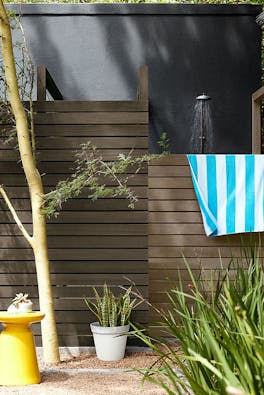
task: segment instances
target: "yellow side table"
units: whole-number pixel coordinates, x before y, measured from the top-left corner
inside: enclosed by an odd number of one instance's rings
[[[40,312],[25,313],[19,314],[10,314],[5,311],[0,311],[0,322],[4,325],[4,329],[0,335],[0,385],[27,385],[40,383],[40,375],[36,355],[34,337],[29,327],[30,324],[40,321],[44,318],[44,314]]]

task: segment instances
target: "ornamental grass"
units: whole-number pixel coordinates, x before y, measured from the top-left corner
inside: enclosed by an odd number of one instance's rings
[[[264,395],[264,265],[260,257],[261,247],[256,248],[244,249],[240,259],[231,258],[227,268],[221,268],[216,277],[216,273],[212,271],[209,280],[196,279],[186,259],[185,264],[190,276],[189,290],[185,291],[183,281],[179,271],[179,285],[166,294],[171,308],[166,312],[159,311],[162,319],[160,324],[170,337],[170,339],[151,339],[143,330],[135,333],[140,338],[158,354],[160,366],[154,365],[144,373],[144,379],[157,383],[165,389],[168,394],[226,395],[230,394],[239,395]],[[181,354],[175,346],[178,342],[180,346]]]

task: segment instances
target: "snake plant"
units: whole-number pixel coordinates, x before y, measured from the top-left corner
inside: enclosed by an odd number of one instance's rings
[[[87,298],[84,298],[84,301],[89,310],[96,316],[101,326],[106,327],[123,326],[129,323],[130,316],[133,308],[137,307],[141,302],[136,299],[132,299],[131,296],[132,287],[129,287],[124,294],[120,294],[117,298],[113,293],[108,287],[107,284],[104,284],[103,290],[103,294],[104,295],[100,296],[97,290],[93,288],[95,298],[95,302],[93,302]]]

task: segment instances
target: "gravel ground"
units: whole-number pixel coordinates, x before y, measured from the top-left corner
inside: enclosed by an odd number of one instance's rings
[[[39,364],[40,370],[52,368],[53,369],[76,369],[80,368],[107,369],[138,369],[147,368],[157,361],[157,358],[151,350],[146,352],[140,352],[126,353],[125,358],[119,361],[114,361],[110,362],[102,361],[96,358],[94,354],[74,356],[66,356],[62,358],[62,363],[55,365],[45,365],[42,361],[40,356],[39,359]]]
[[[131,369],[138,369],[150,367],[157,359],[152,352],[139,352],[126,355],[124,359],[118,362],[108,362],[100,361],[93,355],[83,355],[75,357],[68,357],[58,365],[49,366],[45,366],[39,358],[39,364],[41,372],[42,382],[37,385],[18,387],[11,386],[0,387],[0,394],[50,395],[54,391],[59,395],[75,395],[79,394],[94,395],[116,395],[120,394],[131,395],[166,395],[165,391],[159,387],[146,381],[142,387],[142,376],[137,373],[124,371],[120,374],[120,369],[128,370]],[[102,373],[97,373],[86,370],[88,369],[99,369],[103,371]]]
[[[139,374],[132,373],[114,374],[104,374],[84,373],[78,374],[56,373],[44,373],[42,376],[42,380],[41,384],[21,387],[4,387],[0,389],[1,394],[49,395],[51,395],[53,392],[57,395],[75,395],[79,394],[88,395],[116,395],[120,394],[131,395],[165,395],[166,393],[161,388],[149,383],[145,383],[143,387],[141,382],[142,378]]]

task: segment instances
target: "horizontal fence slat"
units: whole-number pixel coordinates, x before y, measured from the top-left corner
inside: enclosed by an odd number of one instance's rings
[[[28,189],[26,186],[14,186],[6,188],[9,197],[13,199],[29,198],[29,194]],[[147,198],[147,186],[133,186],[133,191],[138,198],[142,198],[143,199]],[[78,198],[75,199],[87,199],[87,197],[91,192],[88,188],[84,188],[82,192]],[[107,198],[105,199],[98,199],[100,200],[94,202],[95,204],[98,202],[102,202],[108,200],[112,198]],[[50,188],[47,187],[45,191],[45,192],[49,192]],[[0,181],[1,179],[1,174],[0,176]],[[122,199],[120,201],[122,204]],[[4,209],[4,206],[1,207]],[[15,202],[14,200],[14,204],[16,204]]]
[[[99,149],[111,149],[109,148],[118,149],[148,149],[148,141],[147,137],[95,137],[88,138],[84,137],[69,137],[61,136],[59,137],[41,137],[37,138],[36,145],[36,150],[43,149],[58,149],[62,150],[67,149],[75,150],[79,148],[81,144],[87,143],[88,141]],[[0,150],[6,150],[6,144],[0,142]]]
[[[2,183],[6,186],[26,186],[25,176],[22,174],[13,174],[11,178],[9,174],[2,174],[0,177]],[[146,174],[136,174],[128,178],[127,185],[133,185],[137,186],[147,185],[148,180]],[[43,175],[42,180],[44,186],[54,186],[63,179],[60,174],[52,173],[54,174]],[[101,177],[101,178],[97,177],[100,183],[111,186],[112,185],[117,185],[117,182],[110,179],[106,177],[105,178]],[[67,180],[67,177],[63,178]],[[69,179],[70,182],[70,178]]]
[[[85,136],[89,140],[90,137],[95,137],[99,138],[108,137],[115,137],[120,136],[127,137],[148,137],[148,125],[140,124],[130,125],[118,124],[106,125],[102,124],[98,125],[97,124],[91,125],[66,125],[36,125],[35,128],[36,136],[70,136],[74,137],[81,136]]]
[[[194,269],[204,269],[211,270],[209,269],[217,270],[221,270],[221,263],[225,269],[231,262],[232,258],[228,257],[224,258],[219,256],[220,257],[216,257],[210,258],[206,257],[200,258],[201,257],[191,258],[189,257],[187,260],[189,265]],[[161,257],[163,258],[149,258],[149,270],[155,269],[159,269],[161,273],[165,270],[173,270],[177,271],[179,269],[183,270],[186,269],[186,263],[183,257],[173,258]],[[234,258],[234,265],[237,259],[241,260],[241,264],[248,264],[246,258],[239,258]]]
[[[82,236],[84,235],[91,236],[95,235],[100,236],[140,236],[147,236],[147,224],[93,224],[89,226],[88,224],[78,224],[78,226],[74,226],[71,224],[47,224],[47,232],[48,236],[65,236],[78,235]],[[12,237],[21,236],[21,232],[16,224],[1,224],[0,229],[0,236],[8,236],[12,235]],[[29,224],[25,224],[26,228],[29,233],[33,232],[32,231],[32,226]]]
[[[137,236],[93,236],[69,236],[66,235],[62,236],[48,236],[48,248],[69,248],[73,249],[86,248],[100,248],[104,249],[109,248],[147,248],[147,237]],[[25,240],[24,236],[2,236],[0,239],[0,248],[26,248],[24,249],[31,248],[28,244],[27,240]]]
[[[108,137],[93,137],[89,138],[89,140],[85,137],[69,137],[61,136],[59,137],[39,137],[36,143],[37,149],[69,149],[76,150],[82,144],[89,142],[97,147],[101,149],[107,148],[120,149],[133,149],[137,148],[139,149],[143,148],[148,149],[148,138],[146,137]]]
[[[93,314],[87,311],[85,314],[83,311],[55,311],[55,318],[57,323],[61,323],[59,322],[66,323],[87,323],[87,326],[89,326],[89,323],[96,320],[96,319]],[[145,323],[147,323],[147,316],[146,311],[132,311],[131,316],[131,321]]]
[[[77,224],[81,223],[94,224],[106,223],[107,224],[119,224],[147,223],[147,212],[143,211],[132,211],[119,211],[109,212],[105,211],[91,212],[76,211],[70,212],[62,211],[60,215],[56,218],[52,217],[47,220],[48,224],[56,223],[60,223]],[[14,223],[12,215],[8,212],[0,211],[0,223]],[[32,223],[31,213],[26,211],[20,211],[19,216],[23,223]]]
[[[166,257],[171,258],[175,257],[176,258],[180,258],[184,255],[186,258],[193,257],[199,258],[210,257],[214,257],[218,259],[219,256],[224,257],[231,257],[229,256],[240,257],[241,255],[241,247],[230,247],[226,246],[220,247],[209,246],[203,247],[190,246],[186,247],[179,247],[167,246],[165,247],[149,247],[149,257],[152,258]],[[264,255],[264,250],[261,254]]]
[[[106,248],[105,249],[99,248],[91,248],[73,249],[70,245],[69,248],[56,249],[50,248],[49,251],[49,255],[51,260],[74,260],[72,259],[81,260],[107,260],[105,259],[114,260],[143,260],[147,259],[147,248],[128,248],[124,249],[118,248],[114,249]],[[33,259],[33,252],[29,249],[17,249],[19,248],[10,249],[0,249],[0,260],[5,260],[10,261],[19,260]]]
[[[154,178],[159,177],[186,177],[190,176],[190,170],[188,166],[169,166],[163,165],[165,166],[149,166],[149,176]]]
[[[191,224],[185,223],[181,224],[171,223],[173,224],[168,223],[164,224],[156,223],[153,223],[149,224],[149,235],[184,235],[199,234],[197,235],[203,234],[204,230],[204,228],[202,224],[198,224],[192,223]]]
[[[121,211],[125,211],[129,210],[129,201],[126,199],[100,199],[96,201],[92,201],[88,197],[81,199],[72,199],[67,202],[63,204],[63,211],[78,211],[82,210],[89,211],[114,211],[118,210]],[[16,211],[24,211],[31,210],[31,204],[29,199],[16,199],[13,205]],[[141,199],[136,201],[134,205],[136,210],[147,210],[147,199]],[[7,207],[0,198],[0,208],[4,211],[8,211]]]
[[[56,174],[62,174],[62,177],[69,176],[75,172],[77,167],[74,161],[66,161],[62,162],[42,162],[38,164],[38,168],[41,174],[45,173],[49,174],[53,173],[56,167]],[[2,174],[24,174],[23,169],[20,163],[14,162],[2,162],[0,168],[0,179]],[[147,164],[143,164],[142,168],[138,170],[138,174],[147,174]],[[128,169],[127,174],[134,174],[135,170],[136,170],[135,166]]]
[[[150,178],[149,179],[149,187],[152,188],[162,189],[163,188],[167,189],[170,188],[180,188],[180,189],[184,188],[188,188],[192,189],[193,187],[192,181],[190,177],[180,177],[176,178],[172,177],[152,177]]]
[[[149,246],[183,246],[181,247],[190,246],[202,246],[206,247],[213,246],[217,248],[220,247],[229,247],[241,246],[241,235],[228,236],[208,237],[203,232],[199,235],[149,235]],[[252,245],[252,239],[251,234],[243,238],[243,243],[244,247]],[[264,239],[262,236],[259,242],[263,243]]]
[[[156,158],[150,162],[150,166],[188,166],[188,162],[187,155],[181,154],[172,154],[157,158]]]
[[[153,201],[149,201],[148,208],[149,206],[149,211],[159,211],[168,211],[179,212],[177,211],[185,212],[189,212],[200,211],[199,206],[196,200],[157,200]]]
[[[127,277],[129,277],[129,273],[143,273],[147,274],[148,270],[147,264],[147,260],[119,261],[115,260],[95,261],[91,260],[80,261],[76,261],[75,259],[71,261],[50,261],[50,273],[80,273],[91,273],[89,274],[99,273],[107,275],[109,273],[114,273],[122,275],[126,273]],[[18,273],[36,273],[35,261],[25,260],[27,261],[17,261],[13,262],[5,261],[1,261],[0,269],[0,273]]]
[[[148,101],[118,101],[120,100],[112,101],[81,101],[59,100],[55,100],[53,101],[41,101],[33,102],[33,107],[34,111],[39,112],[98,112],[107,111],[121,112],[134,111],[139,112],[148,110]]]
[[[165,212],[150,212],[149,215],[149,221],[152,223],[173,223],[177,224],[194,223],[202,223],[202,218],[200,212],[167,212],[163,211]]]
[[[93,287],[96,285],[92,285],[72,286],[52,286],[52,290],[54,298],[67,297],[76,297],[80,298],[84,296],[89,297],[94,297]],[[0,297],[8,297],[13,298],[16,293],[17,293],[18,289],[17,285],[12,284],[8,285],[6,284],[0,287]],[[36,285],[28,284],[23,284],[19,286],[19,291],[24,293],[28,293],[32,297],[38,297],[38,289]],[[109,284],[109,288],[113,291],[116,296],[119,295],[122,290],[119,286],[124,286],[126,287],[130,285],[121,277],[118,284]],[[137,287],[139,293],[146,297],[147,297],[148,293],[148,284],[142,285],[139,284]],[[103,287],[104,282],[101,284],[96,284],[97,288]]]
[[[89,318],[91,317],[89,313],[83,297],[81,298],[67,298],[63,299],[61,298],[59,299],[55,298],[54,301],[54,307],[55,311],[64,311],[68,313],[68,312],[72,310],[78,311],[82,311],[85,316],[87,312]],[[0,306],[1,310],[6,310],[6,309],[10,304],[10,299],[6,298],[2,298],[1,300],[0,298]],[[136,306],[134,310],[137,312],[143,310],[147,310],[147,304],[148,303],[144,302]],[[39,310],[40,308],[38,299],[35,299],[31,298],[34,308],[34,310]],[[93,302],[95,302],[95,298],[88,298]],[[121,289],[120,292],[122,293]]]
[[[55,274],[51,274],[51,281],[53,285],[59,286],[66,285],[64,286],[75,285],[86,285],[84,284],[95,286],[102,285],[107,282],[107,284],[112,285],[131,285],[131,282],[134,282],[139,285],[147,285],[148,281],[148,275],[140,273],[141,274],[130,273],[128,280],[123,274],[109,273],[107,275],[107,279],[105,274],[97,273],[92,274],[90,273],[80,273],[82,274],[75,273],[74,276],[70,273],[57,273]],[[0,284],[9,285],[32,285],[37,285],[37,278],[35,274],[26,273],[14,274],[10,276],[10,274],[6,274],[0,273]]]
[[[110,112],[102,111],[98,112],[56,112],[40,113],[36,113],[34,119],[35,124],[43,124],[47,125],[52,124],[75,124],[73,125],[80,124],[148,124],[148,112],[135,112],[131,111],[127,112]]]
[[[47,161],[58,162],[73,161],[76,159],[75,154],[75,150],[67,149],[63,150],[51,149],[47,150],[43,150],[39,149],[37,155],[38,161]],[[146,149],[134,149],[131,153],[131,148],[129,149],[106,149],[102,150],[102,158],[107,161],[112,161],[118,159],[119,154],[122,153],[125,155],[130,155],[133,157],[138,157],[146,154]],[[0,161],[18,161],[19,157],[18,153],[12,149],[0,150]]]
[[[170,188],[164,189],[153,189],[149,188],[148,195],[149,196],[149,200],[175,200],[179,199],[184,200],[193,200],[197,198],[193,189],[183,189],[185,188],[179,189],[168,189]]]

